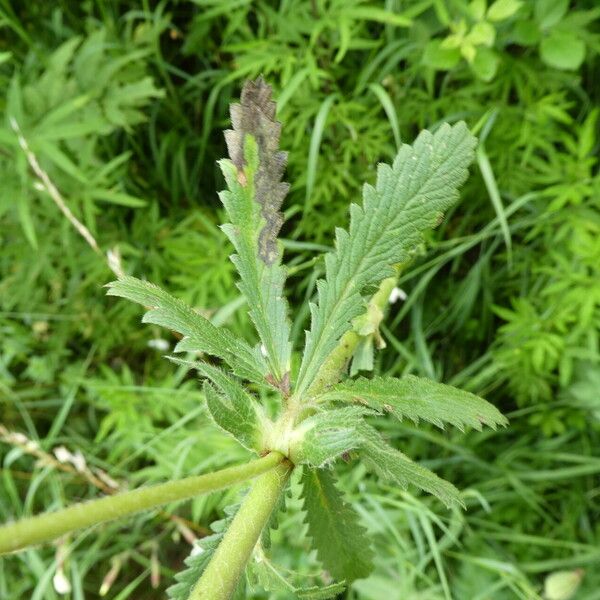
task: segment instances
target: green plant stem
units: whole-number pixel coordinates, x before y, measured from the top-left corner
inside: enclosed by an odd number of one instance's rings
[[[224,536],[209,564],[189,596],[189,600],[229,600],[234,593],[248,561],[263,529],[267,523],[291,474],[292,464],[286,461],[261,476],[253,485]]]
[[[327,386],[337,383],[340,379],[348,363],[354,354],[363,336],[352,328],[344,334],[337,346],[320,368],[314,382],[308,390],[307,396],[312,397],[317,395],[323,391]],[[387,306],[390,295],[398,280],[397,275],[383,280],[379,288],[372,297],[369,303],[381,311],[382,316]]]
[[[275,452],[246,464],[224,469],[216,472],[142,488],[74,505],[65,509],[25,519],[0,527],[0,554],[17,550],[30,545],[49,541],[75,530],[115,519],[172,502],[186,499],[232,486],[267,472],[281,463],[284,457],[280,454]]]

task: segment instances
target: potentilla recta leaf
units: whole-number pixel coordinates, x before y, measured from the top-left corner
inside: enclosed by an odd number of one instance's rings
[[[325,256],[325,278],[317,283],[317,305],[311,305],[311,327],[306,336],[306,344],[295,393],[301,398],[309,390],[321,366],[335,348],[341,337],[351,326],[351,321],[364,311],[365,304],[361,294],[393,274],[392,265],[406,261],[422,239],[422,232],[438,223],[444,211],[458,200],[458,189],[467,177],[467,169],[473,158],[476,141],[464,123],[453,125],[444,124],[433,134],[427,131],[421,133],[412,146],[403,144],[392,166],[379,164],[376,187],[366,184],[363,189],[363,205],[350,205],[350,230],[336,229],[336,250]]]
[[[265,432],[269,428],[268,421],[263,409],[237,380],[231,377],[218,367],[199,361],[187,361],[175,358],[169,356],[169,360],[196,370],[211,383],[205,382],[203,388],[209,413],[216,424],[226,432],[232,434],[246,449],[262,452],[264,444]]]
[[[358,402],[382,412],[388,412],[399,419],[408,418],[417,423],[422,419],[443,428],[446,423],[453,425],[463,430],[467,425],[481,431],[483,424],[495,428],[499,425],[504,426],[509,422],[493,405],[476,395],[426,378],[409,375],[402,378],[387,377],[361,378],[336,385],[329,391],[319,397],[320,401]]]
[[[373,569],[373,553],[367,533],[361,524],[359,516],[350,504],[346,502],[337,487],[332,473],[322,469],[313,469],[305,467],[301,478],[304,507],[309,534],[317,551],[318,558],[335,579],[351,582],[356,579],[367,577]]]
[[[416,463],[405,455],[388,444],[374,428],[365,424],[361,431],[362,441],[359,454],[373,469],[380,477],[397,485],[403,489],[407,489],[409,485],[413,485],[437,497],[449,508],[459,505],[464,506],[457,489],[450,483],[441,478],[428,469]]]
[[[284,295],[285,269],[281,266],[282,252],[277,236],[283,222],[280,207],[290,185],[281,181],[288,154],[278,150],[281,125],[275,119],[275,104],[271,99],[271,88],[261,78],[244,83],[240,104],[233,104],[230,111],[233,129],[224,132],[231,159],[221,161],[220,165],[229,189],[219,194],[231,222],[222,227],[235,248],[236,254],[231,257],[240,275],[239,287],[248,301],[249,313],[261,339],[272,376],[279,388],[286,394],[289,390],[289,376],[291,349],[287,302]]]
[[[167,328],[184,336],[174,351],[192,351],[203,352],[223,359],[239,377],[264,384],[268,369],[263,357],[258,349],[253,348],[247,343],[226,329],[217,327],[182,301],[172,296],[154,284],[128,276],[108,284],[108,295],[122,297],[142,305],[148,309],[143,318],[143,322],[155,324]]]

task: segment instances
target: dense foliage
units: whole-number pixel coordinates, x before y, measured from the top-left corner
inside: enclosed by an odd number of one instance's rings
[[[397,301],[383,327],[375,314],[364,322],[365,338],[353,369],[371,364],[380,376],[412,374],[455,384],[485,396],[510,417],[510,429],[464,435],[387,420],[379,424],[390,442],[464,489],[468,511],[446,511],[437,500],[382,486],[354,462],[346,466],[340,483],[375,539],[375,573],[346,592],[349,598],[534,598],[542,595],[545,576],[565,569],[580,586],[577,598],[596,598],[600,575],[589,567],[600,559],[598,520],[599,367],[600,293],[600,178],[598,167],[599,10],[593,1],[538,0],[375,2],[339,0],[147,2],[0,3],[1,40],[0,211],[0,399],[2,471],[1,520],[52,508],[108,490],[200,472],[241,461],[246,451],[207,427],[202,394],[187,371],[160,358],[178,339],[139,325],[139,309],[105,297],[101,286],[114,278],[102,255],[92,250],[40,185],[19,142],[19,131],[74,213],[89,229],[103,251],[118,248],[125,272],[155,282],[254,344],[250,322],[218,224],[226,220],[216,193],[225,186],[215,161],[224,155],[228,105],[245,79],[262,73],[274,87],[283,128],[281,146],[289,151],[287,180],[295,182],[285,201],[284,246],[290,272],[288,300],[294,310],[316,295],[316,280],[327,268],[315,255],[333,246],[333,227],[348,225],[347,206],[360,197],[362,181],[375,182],[375,163],[392,160],[401,141],[411,141],[420,129],[463,118],[480,138],[474,170],[459,203],[402,272]],[[96,597],[101,589],[115,598],[159,598],[190,550],[185,540],[208,534],[208,524],[239,498],[229,492],[102,529],[0,561],[0,597],[55,598],[67,581],[73,598]],[[316,557],[307,554],[302,498],[297,481],[276,533],[277,564],[315,572]],[[298,348],[310,314],[290,334]]]

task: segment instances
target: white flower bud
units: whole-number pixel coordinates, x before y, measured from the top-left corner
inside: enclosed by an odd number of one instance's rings
[[[547,600],[569,600],[574,597],[579,587],[584,574],[582,568],[570,571],[559,571],[552,573],[546,577],[544,585],[544,598]]]
[[[394,287],[391,292],[388,300],[390,304],[394,304],[395,303],[399,300],[404,301],[407,299],[407,295],[405,291],[398,287]]]
[[[155,349],[162,352],[165,352],[169,350],[170,346],[169,342],[161,338],[156,338],[151,340],[147,342],[148,347]]]
[[[65,595],[71,592],[72,587],[70,582],[63,570],[60,566],[53,577],[53,586],[55,590],[58,594]]]

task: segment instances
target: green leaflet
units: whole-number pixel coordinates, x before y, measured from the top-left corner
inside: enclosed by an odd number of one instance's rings
[[[422,232],[436,224],[441,219],[442,212],[458,200],[458,188],[467,177],[467,168],[471,162],[476,142],[464,122],[452,126],[444,124],[433,134],[423,130],[412,146],[403,145],[391,167],[385,164],[379,165],[376,186],[365,185],[363,189],[363,206],[350,205],[350,230],[336,229],[336,250],[325,256],[326,278],[318,282],[318,304],[311,306],[311,328],[306,337],[306,346],[298,378],[296,393],[301,397],[309,390],[320,368],[345,332],[350,328],[352,320],[364,311],[364,304],[361,294],[393,274],[391,266],[407,259],[422,238]]]
[[[362,436],[362,443],[359,451],[360,455],[375,471],[379,476],[405,489],[411,484],[437,497],[449,508],[458,505],[464,506],[457,489],[450,483],[439,477],[431,471],[414,462],[405,455],[387,444],[378,432],[370,426],[365,424],[361,432]]]
[[[233,129],[224,132],[231,160],[221,160],[220,164],[229,190],[219,194],[231,222],[221,227],[235,247],[236,253],[232,258],[241,278],[239,286],[249,305],[249,312],[264,346],[272,377],[285,394],[289,389],[289,376],[291,349],[287,302],[284,295],[285,270],[281,265],[282,252],[277,240],[277,235],[283,222],[280,207],[290,185],[281,181],[287,158],[287,154],[278,150],[281,125],[275,121],[275,103],[271,101],[271,88],[261,79],[246,82],[242,90],[241,103],[230,106]]]
[[[204,377],[209,379],[211,383],[205,382],[203,387],[209,412],[215,423],[221,428],[235,437],[245,448],[259,452],[263,451],[264,434],[267,419],[260,406],[241,384],[217,367],[198,361],[192,362],[170,357],[172,361],[195,369]]]
[[[122,297],[147,307],[148,311],[144,315],[142,321],[165,327],[185,336],[176,346],[175,351],[193,351],[204,352],[219,357],[228,363],[236,374],[243,378],[259,383],[264,383],[267,372],[267,366],[258,349],[254,349],[243,340],[233,335],[230,331],[215,326],[179,299],[175,298],[157,286],[145,281],[127,276],[107,284],[108,290],[107,295]]]
[[[462,430],[468,425],[480,431],[484,424],[495,429],[497,425],[507,425],[507,420],[494,406],[478,396],[451,386],[439,383],[429,379],[409,375],[400,379],[391,377],[375,377],[371,379],[361,378],[336,385],[319,398],[324,401],[361,402],[374,409],[389,412],[400,420],[406,417],[417,423],[422,419],[443,428],[446,422]]]
[[[290,575],[296,575],[295,573],[291,573],[286,569],[285,573],[274,564],[265,554],[259,544],[254,555],[254,559],[249,566],[249,576],[256,580],[257,584],[263,589],[268,592],[279,593],[286,594],[287,599],[290,597],[302,600],[326,600],[335,597],[342,592],[346,587],[344,583],[336,583],[324,586],[298,587],[290,580]],[[302,576],[298,574],[297,577],[299,580]]]
[[[346,407],[319,412],[303,421],[294,432],[294,439],[290,445],[289,455],[294,464],[306,464],[317,467],[321,467],[331,462],[344,453],[358,447],[360,443],[360,437],[359,433],[364,424],[363,417],[371,412],[362,407]]]
[[[234,517],[240,505],[235,505],[225,508],[226,517],[213,523],[211,527],[215,533],[198,541],[195,550],[184,562],[186,568],[175,575],[177,583],[166,589],[169,600],[188,600],[191,591],[208,565],[224,534]],[[246,597],[245,590],[245,580],[242,580],[232,600],[242,600]]]
[[[250,450],[259,450],[261,439],[260,430],[256,430],[256,423],[250,422],[244,423],[242,415],[247,412],[244,408],[240,409],[235,403],[229,403],[224,395],[221,395],[210,383],[204,382],[203,389],[210,414],[216,424],[225,431],[231,434],[245,447]]]
[[[367,533],[360,523],[359,516],[349,504],[345,502],[340,492],[335,485],[333,475],[328,471],[305,468],[302,475],[302,494],[304,501],[304,509],[308,526],[308,532],[312,539],[319,559],[334,578],[350,582],[356,579],[367,577],[373,569],[373,553]]]

